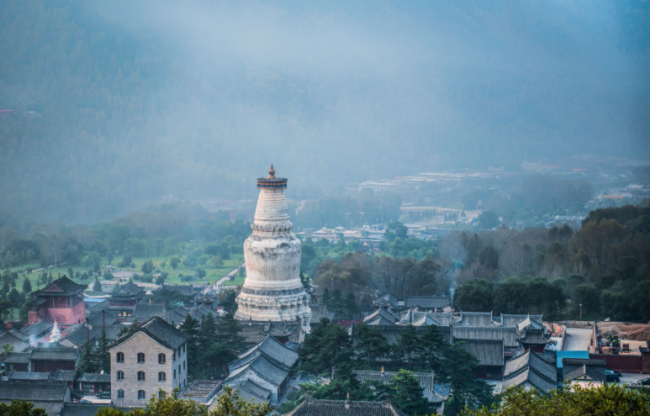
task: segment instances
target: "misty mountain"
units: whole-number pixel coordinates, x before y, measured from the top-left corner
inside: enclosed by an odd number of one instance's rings
[[[290,177],[288,196],[311,197],[351,182],[438,170],[498,166],[516,170],[522,162],[582,153],[649,157],[648,131],[650,116],[650,2],[516,2],[487,4],[483,2],[288,2],[260,1],[252,2],[196,2],[4,1],[0,7],[0,109],[16,110],[0,117],[0,226],[7,221],[46,220],[90,222],[122,214],[165,197],[195,200],[255,197],[254,178],[263,174],[272,161],[280,176]]]

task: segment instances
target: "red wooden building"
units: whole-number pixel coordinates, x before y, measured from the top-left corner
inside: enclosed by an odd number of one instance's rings
[[[28,314],[28,319],[29,323],[35,323],[43,320],[51,322],[57,321],[59,326],[63,328],[72,325],[85,322],[85,310],[83,296],[83,292],[87,286],[78,284],[74,282],[64,275],[52,283],[44,289],[34,292],[35,299],[32,303],[32,309]]]

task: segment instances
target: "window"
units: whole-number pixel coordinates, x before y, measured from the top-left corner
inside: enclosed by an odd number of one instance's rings
[[[173,373],[173,378],[176,379],[176,371],[174,368]]]
[[[143,390],[139,390],[138,393],[138,400],[145,400],[146,396],[145,398],[145,391]]]
[[[124,390],[120,389],[118,390],[117,391],[117,398],[120,399],[124,399]]]
[[[164,372],[159,372],[158,375],[158,380],[159,382],[163,382],[166,381],[166,373]]]
[[[137,362],[140,363],[144,363],[145,361],[145,354],[143,353],[138,353],[137,356]]]
[[[123,371],[117,371],[117,372],[116,376],[118,381],[120,380],[124,380],[124,375]]]
[[[142,371],[138,371],[137,376],[137,380],[140,381],[145,381],[145,372]]]
[[[117,352],[116,357],[116,362],[121,363],[125,362],[124,361],[124,353],[122,352]]]
[[[166,395],[166,392],[161,390],[160,390],[158,394],[159,395],[159,399],[165,399]]]
[[[165,364],[166,362],[166,355],[163,353],[162,353],[158,355],[158,363],[161,364]]]
[[[187,369],[186,368],[186,362],[184,359],[183,364],[183,370]]]

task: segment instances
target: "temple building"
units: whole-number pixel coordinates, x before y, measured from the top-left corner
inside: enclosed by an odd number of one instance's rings
[[[299,321],[304,332],[308,332],[311,313],[310,304],[310,295],[306,293],[299,277],[300,269],[301,243],[292,232],[293,225],[290,221],[284,190],[287,186],[287,178],[276,178],[272,164],[268,177],[257,179],[257,186],[260,192],[252,228],[253,232],[244,244],[244,252],[247,276],[237,300],[238,306],[236,318],[241,320],[256,321]]]
[[[59,326],[63,328],[80,323],[85,322],[85,308],[83,298],[83,290],[87,287],[84,285],[80,285],[70,280],[66,275],[53,282],[44,289],[34,292],[35,297],[31,305],[32,309],[28,314],[28,319],[29,323],[35,323],[41,321],[53,322],[57,321]]]

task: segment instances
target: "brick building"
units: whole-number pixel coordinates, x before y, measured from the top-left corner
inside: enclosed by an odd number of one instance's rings
[[[111,364],[111,399],[114,405],[122,407],[144,407],[149,399],[161,389],[169,394],[177,387],[182,391],[187,387],[187,342],[189,337],[172,326],[159,317],[155,317],[146,322],[135,331],[118,339],[109,348]]]

